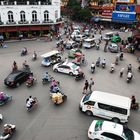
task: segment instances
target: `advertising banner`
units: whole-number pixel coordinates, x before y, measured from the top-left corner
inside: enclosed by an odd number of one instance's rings
[[[113,12],[112,15],[112,20],[120,20],[131,21],[135,21],[136,17],[136,13],[134,12]]]
[[[117,2],[124,3],[134,3],[134,0],[117,0]]]
[[[106,9],[105,11],[105,8],[102,12],[102,16],[104,16],[111,17],[112,15],[112,10],[110,9]]]
[[[118,4],[117,4],[115,9],[116,11],[129,12],[134,12],[135,10],[135,6],[133,5],[126,5],[120,4],[122,5]]]

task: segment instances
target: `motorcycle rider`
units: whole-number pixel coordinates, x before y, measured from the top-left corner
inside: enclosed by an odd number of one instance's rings
[[[50,81],[50,77],[48,73],[49,72],[46,72],[42,80]]]
[[[115,69],[115,64],[113,63],[111,63],[110,72],[113,72]]]
[[[4,101],[3,102],[7,99],[7,96],[3,93],[5,92],[0,92],[0,101]]]
[[[29,68],[29,64],[28,66],[26,59],[23,63],[23,68],[25,69]]]
[[[99,66],[101,61],[101,58],[99,56],[98,59],[96,61],[96,66]]]
[[[34,50],[33,56],[33,60],[36,60],[37,58],[37,54]]]
[[[22,55],[28,54],[26,53],[28,52],[26,47],[24,47],[21,52]]]
[[[119,57],[121,61],[122,59],[123,61],[123,52],[121,52]]]
[[[17,64],[15,60],[13,63],[12,69],[13,71],[18,70]]]
[[[129,63],[127,72],[132,72],[132,65],[130,64]]]
[[[117,55],[115,59],[115,64],[118,65],[119,60],[119,56]]]
[[[29,100],[32,105],[36,102],[35,101],[30,94],[29,99]]]
[[[10,135],[12,135],[12,129],[10,125],[6,126],[4,126],[4,129],[3,136],[5,136],[9,134]]]
[[[28,97],[26,100],[26,106],[27,108],[31,108],[32,106],[32,104],[30,100],[29,99]]]
[[[120,73],[120,77],[122,77],[124,72],[124,69],[126,68],[121,68]]]

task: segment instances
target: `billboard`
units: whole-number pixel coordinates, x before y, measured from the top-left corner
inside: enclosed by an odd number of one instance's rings
[[[135,10],[135,5],[126,5],[120,4],[122,5],[118,4],[117,4],[115,8],[116,11],[129,12],[134,12]]]
[[[115,2],[126,3],[134,3],[134,0],[118,0]]]
[[[116,12],[116,11],[112,13],[112,20],[117,20],[130,21],[135,21],[136,19],[136,13],[134,12]]]

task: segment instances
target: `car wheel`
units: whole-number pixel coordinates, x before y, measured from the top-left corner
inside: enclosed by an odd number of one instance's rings
[[[56,72],[58,72],[58,70],[56,69],[53,70]]]
[[[86,110],[86,114],[89,116],[92,116],[94,114],[92,112],[88,110],[87,112]]]
[[[116,118],[112,118],[112,121],[116,123],[120,123],[120,119]]]
[[[71,72],[68,74],[71,76],[73,76],[73,73]]]
[[[16,84],[16,88],[17,87],[20,85],[18,81]]]

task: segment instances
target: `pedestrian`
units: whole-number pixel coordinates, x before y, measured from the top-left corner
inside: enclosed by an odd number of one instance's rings
[[[89,91],[92,92],[92,87],[94,84],[93,78],[90,78],[89,85]]]
[[[83,94],[86,94],[89,86],[88,80],[86,80],[85,83],[83,90]]]

